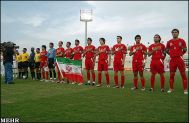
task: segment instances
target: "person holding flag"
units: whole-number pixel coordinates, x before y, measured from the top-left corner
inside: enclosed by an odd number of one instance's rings
[[[73,49],[71,47],[71,42],[67,42],[66,45],[67,49],[65,51],[65,55],[64,53],[65,58],[72,59],[73,59]],[[65,79],[66,77],[67,79],[67,83],[73,84],[70,82],[74,80],[73,77],[66,75]]]
[[[122,37],[121,36],[117,36],[117,44],[114,45],[112,49],[112,53],[114,56],[113,66],[114,70],[114,80],[115,84],[114,88],[119,88],[118,81],[118,71],[120,71],[121,75],[121,88],[124,88],[124,83],[125,79],[124,72],[124,65],[127,51],[127,47],[123,44],[121,43],[122,39]]]
[[[134,87],[130,89],[132,90],[134,90],[138,89],[138,73],[139,73],[142,85],[142,89],[140,90],[144,91],[145,89],[145,80],[143,74],[145,64],[145,60],[147,55],[147,50],[146,46],[141,43],[140,44],[141,38],[141,36],[140,35],[136,35],[135,38],[136,44],[132,46],[131,47],[129,55],[132,56],[133,54],[132,66],[134,77]]]
[[[88,38],[87,41],[88,46],[86,46],[83,53],[83,57],[85,57],[85,66],[86,70],[88,83],[87,81],[86,85],[90,85],[91,84],[90,79],[90,72],[92,75],[92,81],[93,79],[92,85],[95,85],[95,71],[94,73],[95,58],[96,58],[94,54],[95,54],[95,47],[96,46],[92,45],[92,39],[90,38]]]
[[[82,62],[82,60],[81,57],[82,59],[83,47],[79,45],[80,43],[80,42],[77,38],[75,41],[75,47],[73,49],[73,60],[77,60]],[[82,85],[83,83],[83,81],[79,81],[80,79],[76,76],[75,75],[74,80],[72,84],[78,83],[78,85]]]
[[[102,72],[103,70],[105,74],[107,87],[110,87],[110,81],[109,83],[110,79],[109,81],[108,67],[110,64],[110,57],[111,59],[110,55],[111,57],[110,53],[110,49],[108,45],[105,45],[105,40],[104,38],[100,38],[99,41],[101,46],[98,47],[98,50],[96,54],[94,55],[99,56],[98,59],[98,85],[95,86],[100,87],[102,84],[101,80],[102,78]],[[109,57],[109,62],[108,59],[108,55]]]
[[[149,46],[148,55],[148,56],[152,56],[151,59],[152,59],[151,62],[150,66],[151,76],[151,86],[150,91],[153,92],[154,90],[155,77],[156,73],[159,73],[160,74],[161,88],[161,92],[164,92],[165,77],[164,76],[164,62],[163,62],[165,58],[166,54],[165,49],[165,45],[161,43],[160,44],[161,39],[160,35],[156,34],[154,37],[154,43]]]
[[[63,43],[64,42],[60,41],[58,43],[58,48],[56,50],[56,57],[58,57],[63,58],[64,56],[64,48],[62,47]],[[62,82],[61,79],[61,75],[57,62],[56,65],[58,76],[57,84],[58,83],[63,83],[63,81]],[[62,80],[63,80],[63,76],[62,75]]]

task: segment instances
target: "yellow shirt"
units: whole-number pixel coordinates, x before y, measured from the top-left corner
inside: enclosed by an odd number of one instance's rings
[[[23,53],[22,55],[21,53],[22,60],[20,61],[24,62],[29,60],[29,56],[28,53]]]
[[[41,61],[41,57],[40,53],[36,53],[35,56],[35,62],[40,62]]]
[[[22,61],[22,57],[19,53],[19,55],[16,55],[16,60],[17,62],[21,62]]]

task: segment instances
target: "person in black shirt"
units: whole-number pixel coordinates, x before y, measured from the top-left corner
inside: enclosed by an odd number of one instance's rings
[[[5,83],[8,84],[13,84],[14,83],[13,80],[13,67],[12,69],[13,61],[13,56],[15,52],[15,49],[13,48],[6,48],[6,52],[3,52],[3,63],[5,70]]]

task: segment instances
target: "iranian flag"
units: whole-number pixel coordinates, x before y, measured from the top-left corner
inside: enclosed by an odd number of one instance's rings
[[[68,78],[66,79],[77,82],[83,83],[83,78],[82,73],[81,69],[82,71],[82,61],[78,60],[72,60],[68,58],[63,58],[57,57],[56,60],[58,67],[61,72],[61,76],[64,78]]]

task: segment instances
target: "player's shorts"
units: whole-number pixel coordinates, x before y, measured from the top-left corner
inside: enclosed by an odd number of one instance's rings
[[[133,60],[132,63],[132,68],[133,72],[138,72],[139,71],[140,72],[144,70],[143,63],[143,61],[141,60]]]
[[[124,65],[122,65],[122,62],[124,61],[120,60],[114,60],[113,65],[114,71],[123,71],[124,69]]]
[[[108,61],[106,60],[102,60],[98,61],[98,71],[108,71]]]
[[[155,59],[157,60],[152,60],[150,65],[150,69],[151,73],[156,74],[157,73],[162,74],[160,73],[164,73],[164,64],[162,60],[160,59]]]
[[[28,64],[30,69],[34,68],[33,69],[36,67],[35,66],[35,62],[29,62]]]
[[[47,62],[45,61],[41,61],[40,64],[40,68],[44,68],[47,64]]]
[[[85,59],[85,64],[86,70],[93,70],[94,68],[94,62],[92,58],[90,59]]]
[[[49,58],[48,61],[48,68],[50,69],[54,69],[55,67],[54,62],[54,58]]]
[[[175,58],[171,58],[169,64],[170,68],[170,72],[176,72],[177,68],[178,68],[180,72],[185,72],[186,68],[186,66],[182,57],[173,57]]]
[[[22,69],[22,62],[18,62],[18,69]]]
[[[22,61],[22,68],[27,69],[29,65],[28,61],[24,61],[23,63]]]
[[[35,68],[40,68],[40,62],[35,62]]]

